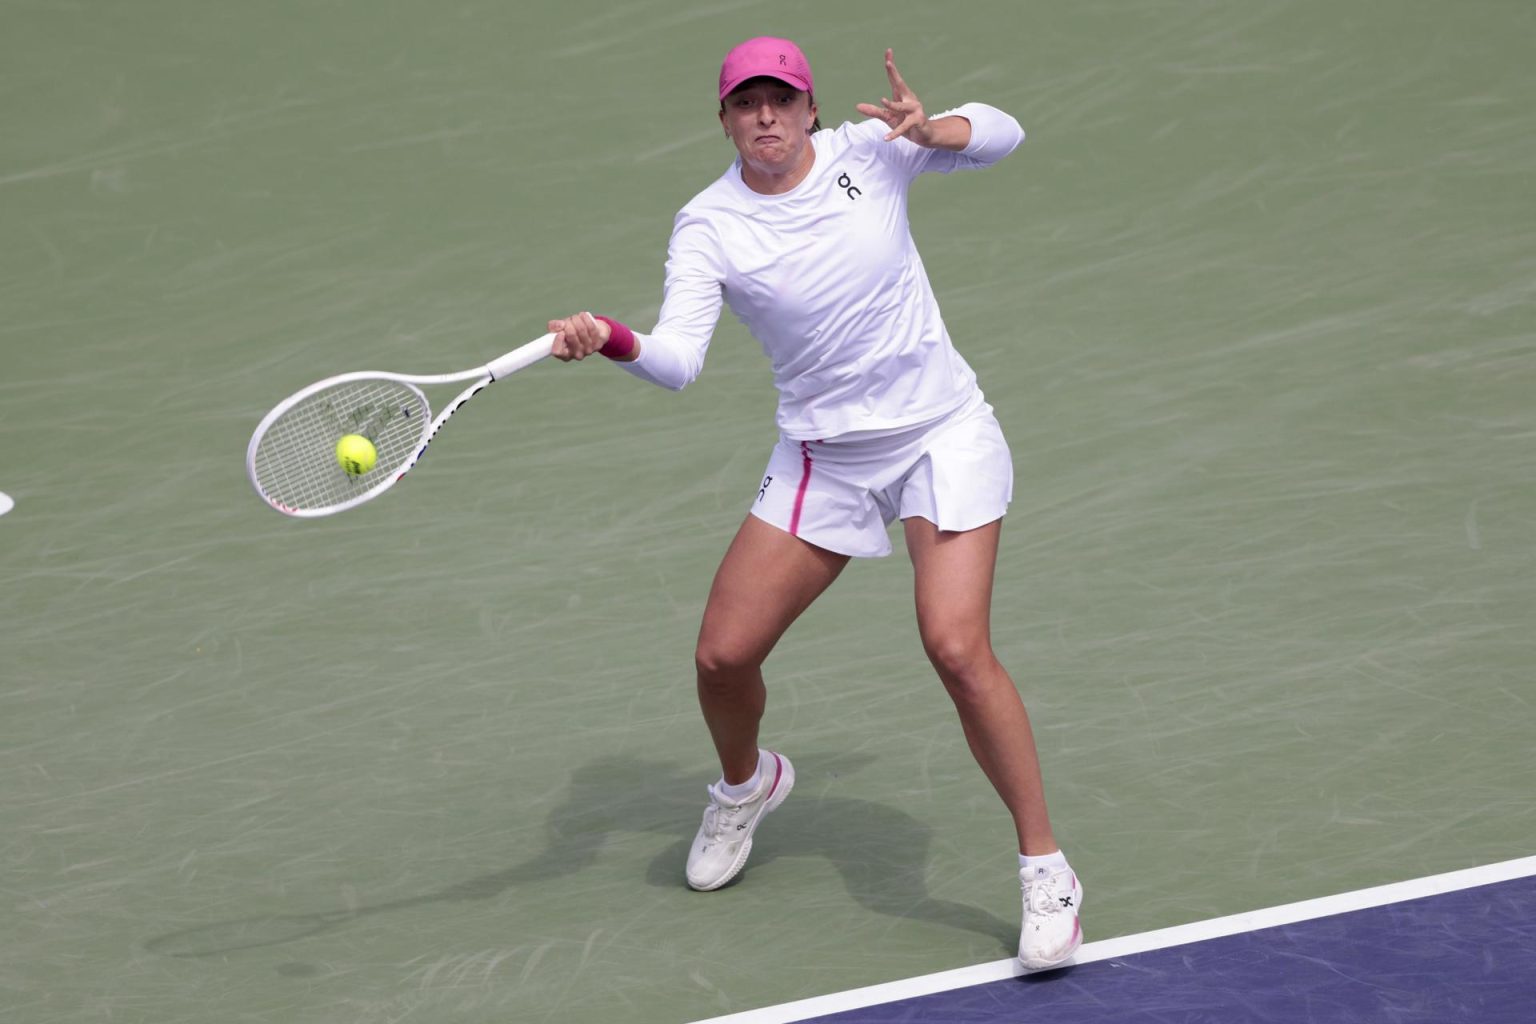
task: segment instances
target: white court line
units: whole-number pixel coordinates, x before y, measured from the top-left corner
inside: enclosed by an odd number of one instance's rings
[[[1084,944],[1071,963],[1079,965],[1319,918],[1536,875],[1536,856],[1532,856],[1204,921]],[[1012,958],[698,1021],[693,1024],[787,1024],[809,1018],[1016,977],[1025,973],[1016,959]]]

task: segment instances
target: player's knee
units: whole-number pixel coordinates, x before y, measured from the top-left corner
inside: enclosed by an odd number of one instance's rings
[[[964,630],[936,630],[923,636],[924,648],[932,664],[953,698],[958,702],[972,702],[979,699],[992,683],[996,659],[986,638]]]
[[[741,672],[754,670],[761,666],[763,658],[753,647],[729,636],[719,637],[705,636],[700,638],[695,653],[695,665],[701,683],[705,685],[729,685],[729,681]]]

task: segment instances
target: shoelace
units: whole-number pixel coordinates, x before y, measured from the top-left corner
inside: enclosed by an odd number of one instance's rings
[[[704,830],[709,841],[714,842],[721,841],[734,832],[737,818],[745,809],[744,807],[732,807],[720,803],[712,786],[709,788],[710,804],[706,809],[704,819]]]
[[[1051,876],[1047,878],[1024,883],[1024,903],[1033,913],[1054,914],[1063,909],[1057,889],[1057,876]]]

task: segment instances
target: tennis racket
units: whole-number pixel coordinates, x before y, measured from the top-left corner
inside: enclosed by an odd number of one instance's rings
[[[278,404],[260,421],[247,447],[247,473],[258,494],[274,509],[292,517],[322,517],[350,509],[384,493],[416,465],[443,424],[471,398],[492,383],[550,356],[555,335],[548,333],[480,367],[456,373],[437,375],[409,375],[370,371],[346,373],[313,383]],[[338,441],[349,435],[362,435],[373,445],[377,459],[363,472],[354,464],[349,472],[338,455]],[[419,385],[449,384],[473,381],[435,416]]]

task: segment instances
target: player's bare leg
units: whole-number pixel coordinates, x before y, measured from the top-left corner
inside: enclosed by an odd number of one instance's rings
[[[718,568],[705,609],[695,656],[699,703],[719,756],[724,780],[734,785],[750,779],[758,765],[758,729],[767,698],[760,667],[784,632],[837,577],[850,559],[812,545],[751,515],[747,517]]]
[[[967,532],[943,532],[925,518],[904,519],[907,546],[914,568],[918,623],[924,648],[953,701],[973,755],[1013,816],[1021,854],[1039,855],[1058,851],[1048,816],[1037,752],[1028,715],[1011,678],[994,655],[990,640],[990,608],[1001,520]]]

